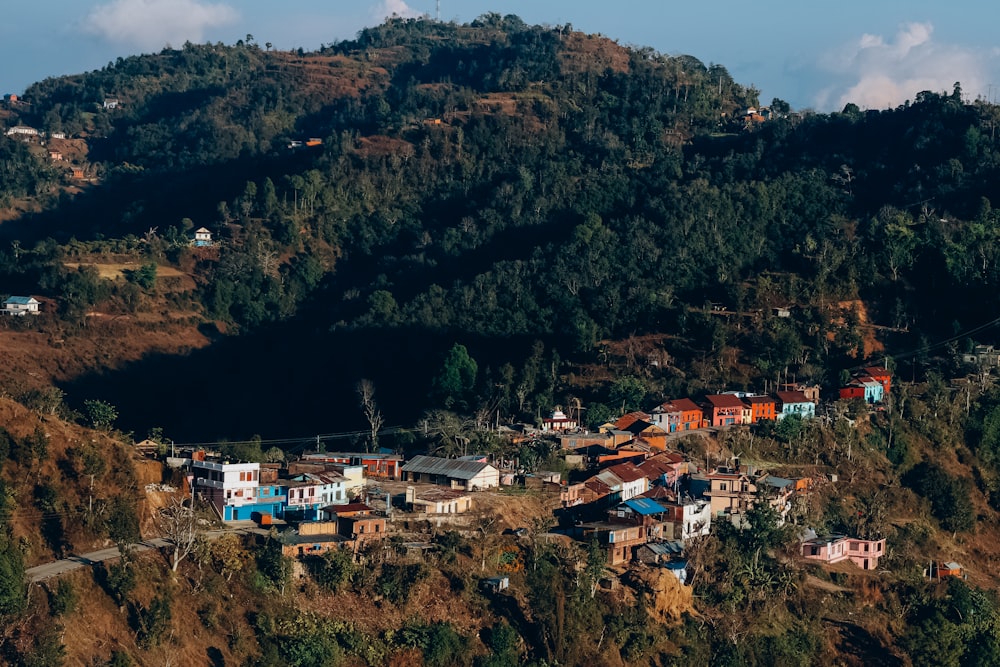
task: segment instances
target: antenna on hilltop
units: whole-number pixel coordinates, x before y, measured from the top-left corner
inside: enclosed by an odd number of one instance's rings
[[[436,20],[440,22],[441,18],[441,4],[440,0],[436,0]]]

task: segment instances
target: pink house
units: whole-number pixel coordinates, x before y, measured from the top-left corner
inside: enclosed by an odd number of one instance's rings
[[[877,568],[879,558],[885,554],[885,539],[873,540],[867,540],[856,538],[851,538],[841,535],[835,535],[826,537],[811,539],[803,542],[801,546],[801,555],[806,558],[832,564],[849,559],[857,566],[865,570],[873,570]]]

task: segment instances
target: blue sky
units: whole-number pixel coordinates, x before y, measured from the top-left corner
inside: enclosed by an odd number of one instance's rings
[[[625,45],[649,46],[669,55],[686,54],[725,66],[739,83],[758,87],[763,104],[778,96],[797,109],[838,110],[849,100],[864,108],[894,107],[923,90],[948,91],[959,80],[968,98],[1000,99],[1000,37],[995,37],[1000,4],[969,0],[955,10],[939,0],[843,0],[821,3],[780,0],[693,2],[662,0],[441,0],[441,19],[467,22],[488,11],[517,15],[531,24],[571,24],[578,30],[606,35]],[[275,48],[316,49],[322,44],[353,37],[360,28],[378,23],[392,13],[410,16],[436,13],[436,0],[45,0],[11,3],[0,23],[0,93],[21,93],[31,83],[52,76],[77,73],[101,67],[120,56],[159,51],[164,45],[180,46],[184,41],[233,43],[251,33],[258,43],[272,42]]]

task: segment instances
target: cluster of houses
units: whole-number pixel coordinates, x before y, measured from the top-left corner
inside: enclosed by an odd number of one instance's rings
[[[780,523],[786,522],[796,496],[811,493],[816,478],[781,478],[734,458],[711,470],[701,470],[694,462],[667,447],[670,437],[699,429],[782,420],[792,415],[811,419],[820,396],[818,387],[797,386],[771,395],[736,392],[708,395],[700,404],[688,398],[665,401],[648,412],[631,412],[591,433],[580,431],[578,421],[557,410],[542,422],[541,431],[529,437],[555,437],[562,445],[568,465],[582,470],[566,482],[558,472],[525,473],[509,465],[495,465],[486,454],[452,458],[418,455],[407,460],[395,453],[311,453],[288,465],[213,461],[202,452],[193,452],[190,459],[172,459],[172,465],[187,467],[188,490],[209,502],[224,522],[252,520],[267,526],[276,518],[298,526],[284,541],[287,556],[317,555],[334,548],[357,548],[365,542],[385,536],[393,505],[392,495],[385,493],[383,511],[357,500],[371,497],[365,480],[391,480],[406,483],[399,505],[424,517],[463,514],[474,510],[474,493],[516,483],[559,495],[558,515],[565,531],[582,541],[596,541],[606,553],[608,566],[619,566],[636,560],[667,567],[684,582],[684,545],[687,540],[710,533],[713,523],[729,522],[738,527],[745,527],[747,514],[757,503],[768,503]],[[848,559],[862,569],[875,569],[885,552],[885,540],[867,540],[841,535],[822,537],[807,534],[800,543],[803,558],[834,564]],[[890,373],[873,367],[858,374],[840,395],[877,403],[890,391]],[[856,387],[867,393],[854,395]]]
[[[172,465],[187,467],[187,492],[202,497],[225,522],[252,520],[267,526],[277,519],[297,525],[282,540],[286,555],[293,557],[315,556],[340,547],[356,550],[368,541],[385,537],[394,500],[386,493],[384,511],[364,503],[366,479],[404,481],[403,508],[424,515],[456,515],[473,511],[475,492],[518,483],[558,495],[561,508],[557,512],[568,534],[586,542],[596,541],[606,553],[608,566],[618,566],[636,560],[669,568],[683,583],[685,577],[684,544],[689,539],[710,534],[714,522],[728,521],[740,526],[755,503],[768,502],[783,523],[796,495],[810,492],[813,478],[788,479],[774,476],[736,460],[705,473],[680,453],[666,451],[651,453],[624,448],[589,457],[589,477],[572,483],[562,481],[559,473],[514,474],[500,470],[481,455],[451,459],[419,455],[405,462],[401,455],[386,453],[310,453],[283,468],[280,464],[238,463],[208,459],[203,452],[194,452],[191,459],[172,459]],[[811,537],[802,542],[802,556],[834,564],[847,558],[863,569],[875,569],[885,549],[884,540],[863,540],[845,536]]]

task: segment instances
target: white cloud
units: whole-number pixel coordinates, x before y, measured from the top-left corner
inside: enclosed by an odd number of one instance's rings
[[[858,41],[825,56],[819,65],[835,80],[816,96],[817,108],[838,110],[851,101],[862,108],[878,109],[898,106],[908,99],[912,100],[920,91],[951,92],[955,82],[960,82],[966,95],[973,98],[986,94],[990,68],[995,68],[997,57],[995,50],[977,49],[961,45],[938,42],[933,39],[933,25],[929,23],[905,23],[892,39],[887,39],[880,35],[864,34]]]
[[[419,18],[423,14],[412,8],[403,0],[380,0],[372,10],[372,15],[375,20],[380,22],[389,17],[395,15],[404,18]]]
[[[213,4],[199,0],[112,0],[94,8],[82,21],[83,30],[110,42],[132,46],[144,50],[156,50],[167,44],[178,46],[186,41],[203,42],[206,30],[233,23],[239,18],[238,12],[227,4]]]

